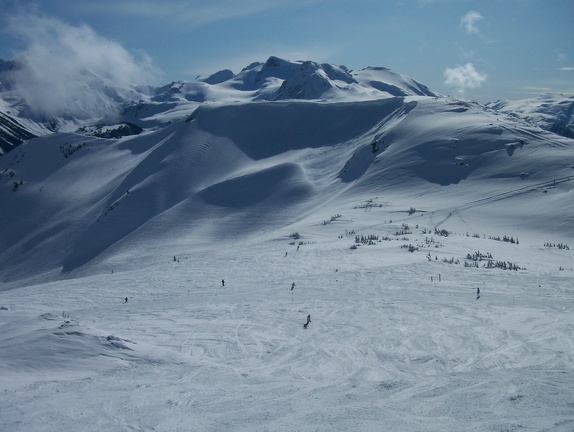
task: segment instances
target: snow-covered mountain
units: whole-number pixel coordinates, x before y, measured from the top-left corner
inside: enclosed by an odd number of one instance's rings
[[[271,56],[265,63],[253,63],[235,75],[229,70],[224,70],[191,82],[175,82],[163,87],[151,90],[151,96],[144,98],[135,104],[127,104],[120,118],[125,121],[136,123],[143,127],[156,127],[181,118],[181,114],[202,104],[289,100],[358,101],[403,96],[436,96],[428,88],[412,79],[383,68],[369,68],[359,71],[350,71],[343,66],[337,66],[306,61],[288,61]]]
[[[30,94],[22,89],[26,81],[18,77],[19,65],[13,61],[0,61],[0,110],[3,132],[0,138],[0,152],[5,153],[30,137],[55,132],[88,132],[101,127],[114,131],[110,136],[119,137],[124,130],[134,134],[133,124],[137,128],[151,129],[165,126],[180,119],[202,104],[285,100],[362,101],[394,97],[419,96],[440,97],[421,83],[386,68],[370,67],[357,71],[351,71],[345,67],[306,61],[290,61],[271,56],[266,62],[251,64],[235,75],[231,70],[223,70],[206,77],[197,77],[195,81],[176,82],[160,87],[131,87],[119,86],[102,77],[86,72],[84,77],[86,94],[75,97],[71,106],[61,106],[42,99],[42,110],[35,106],[42,94]],[[572,121],[573,103],[571,98],[548,95],[543,97],[518,101],[501,100],[486,106],[503,113],[518,116],[545,129],[570,138],[574,136]],[[68,98],[63,98],[62,103],[69,103]]]
[[[485,208],[501,198],[512,202],[524,194],[529,198],[515,203],[507,221],[499,214],[501,226],[514,223],[516,209],[525,206],[520,215],[522,226],[528,226],[534,231],[547,229],[539,225],[540,208],[547,208],[549,199],[560,201],[550,218],[556,231],[572,236],[574,207],[569,189],[558,197],[543,192],[556,181],[569,183],[574,169],[571,140],[476,104],[418,94],[424,87],[384,70],[361,71],[353,76],[344,70],[325,72],[329,68],[311,63],[293,63],[271,58],[266,64],[251,67],[224,81],[207,78],[213,85],[201,81],[167,87],[134,112],[126,111],[122,117],[156,126],[136,136],[142,129],[131,127],[79,129],[77,133],[56,133],[29,141],[0,159],[3,182],[0,198],[5,205],[0,227],[3,243],[0,259],[4,266],[3,279],[12,280],[38,275],[78,272],[86,265],[100,267],[120,249],[123,253],[158,236],[166,236],[164,221],[186,215],[186,235],[175,228],[167,230],[180,239],[190,235],[191,227],[212,227],[214,240],[226,235],[286,227],[319,210],[324,202],[333,200],[356,201],[385,193],[395,195],[397,210],[413,207],[436,211],[453,206],[445,197],[455,194],[465,195],[466,218],[473,218],[475,203]],[[331,83],[328,92],[332,99],[282,99],[278,97],[293,88],[293,95],[310,94],[317,89],[315,78],[306,90],[284,83],[300,81],[299,72],[313,69],[309,75]],[[390,74],[395,80],[386,85],[405,93],[412,88],[410,97],[380,91],[377,98],[368,99],[356,89],[365,89],[354,77],[369,77],[371,83]],[[247,100],[212,103],[189,102],[202,92],[204,102],[215,87],[230,89],[229,94],[249,93]],[[344,76],[354,90],[348,98],[343,98]],[[122,135],[131,135],[119,140],[100,139]],[[263,220],[254,225],[247,213]],[[314,96],[326,94],[323,87]],[[150,226],[163,226],[159,232]]]
[[[41,124],[52,131],[71,132],[94,125],[111,127],[116,123],[128,122],[143,128],[162,127],[181,118],[201,104],[258,101],[272,101],[293,99],[308,100],[366,100],[390,97],[419,95],[436,96],[428,88],[412,79],[383,68],[369,68],[359,71],[350,71],[344,67],[305,61],[290,61],[271,56],[265,63],[253,63],[237,74],[225,69],[206,77],[200,77],[190,82],[175,82],[159,88],[146,87],[128,88],[115,86],[106,79],[86,72],[86,95],[77,97],[71,107],[43,101],[43,110],[39,112],[35,104],[41,95],[31,95],[19,89],[22,85],[17,77],[18,66],[12,62],[4,62],[0,70],[0,83],[4,83],[0,93],[0,97],[4,102],[0,107],[0,112],[12,111],[16,118]],[[2,140],[5,151],[13,147],[12,141]]]
[[[226,70],[192,81],[138,90],[137,101],[112,97],[115,112],[94,119],[61,117],[39,132],[0,158],[0,424],[10,431],[75,429],[96,430],[432,430],[572,430],[573,347],[574,140],[546,129],[498,105],[492,107],[440,96],[413,80],[379,67],[354,72],[337,66],[272,58],[235,74]],[[17,122],[32,108],[10,92],[3,105]],[[308,314],[312,316],[309,328],[302,327]]]
[[[16,118],[13,117],[6,113],[0,112],[0,154],[3,154],[19,145],[25,141],[35,137],[36,135]]]
[[[21,115],[23,101],[21,97],[15,95],[14,93],[10,76],[17,68],[16,64],[12,61],[4,61],[0,59],[0,155],[1,155],[13,149],[25,141],[34,137],[51,132],[45,126],[38,123],[31,119],[24,113]]]
[[[487,105],[495,110],[520,117],[520,118],[537,125],[547,130],[566,137],[574,138],[574,96],[568,96],[553,94],[549,94],[538,97],[513,101],[504,99]]]

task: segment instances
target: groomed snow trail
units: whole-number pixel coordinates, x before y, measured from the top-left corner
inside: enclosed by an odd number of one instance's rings
[[[574,426],[574,409],[571,403],[574,389],[574,322],[571,271],[551,274],[538,270],[518,272],[467,268],[424,259],[425,250],[412,254],[398,247],[400,242],[380,242],[351,252],[352,237],[332,235],[345,230],[344,225],[333,224],[300,245],[299,251],[288,237],[228,248],[213,248],[158,260],[157,266],[138,272],[117,272],[2,292],[1,303],[12,306],[0,314],[3,335],[24,341],[33,328],[23,320],[50,313],[44,328],[57,336],[63,348],[30,361],[31,383],[17,379],[25,373],[15,364],[2,362],[2,425],[9,431],[54,430],[54,425],[76,430],[206,431],[301,430],[512,430],[517,429],[570,431]],[[445,248],[430,253],[462,252],[454,239],[441,239]],[[91,361],[68,352],[79,345],[94,354]],[[103,335],[100,347],[85,346],[96,334]],[[60,327],[67,316],[75,331],[63,332]],[[491,251],[508,246],[491,240]],[[307,330],[302,328],[308,313],[313,319]],[[39,338],[36,348],[51,343]],[[475,287],[481,287],[481,298],[476,300]]]

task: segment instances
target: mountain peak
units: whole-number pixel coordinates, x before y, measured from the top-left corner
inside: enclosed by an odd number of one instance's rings
[[[321,99],[332,100],[365,100],[389,97],[420,96],[438,96],[425,86],[410,78],[394,72],[386,68],[367,68],[362,71],[354,72],[346,67],[306,60],[286,60],[272,55],[263,63],[254,63],[243,70],[233,78],[233,87],[238,90],[255,92],[255,100],[277,100],[294,99],[317,100]]]
[[[219,84],[224,82],[232,78],[233,78],[234,74],[231,70],[227,69],[225,69],[212,74],[206,78],[202,79],[203,78],[198,78],[198,81],[202,81],[208,84],[213,85]]]

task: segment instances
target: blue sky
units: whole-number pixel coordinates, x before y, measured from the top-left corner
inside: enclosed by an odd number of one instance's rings
[[[272,55],[292,60],[309,60],[344,65],[351,69],[361,69],[368,66],[384,66],[411,77],[440,93],[486,102],[502,98],[518,99],[550,92],[574,95],[574,0],[309,0],[145,0],[45,0],[34,2],[23,0],[0,0],[0,58],[8,60],[18,57],[36,61],[36,67],[50,70],[55,64],[84,65],[110,72],[114,77],[163,85],[176,80],[190,80],[225,68],[237,72],[254,61],[264,61]]]

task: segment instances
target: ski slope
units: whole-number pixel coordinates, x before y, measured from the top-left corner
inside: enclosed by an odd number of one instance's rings
[[[394,236],[404,223],[425,225],[429,219],[415,214],[385,224],[380,221],[389,215],[384,209],[341,208],[342,217],[326,225],[318,223],[302,226],[299,251],[286,231],[281,235],[237,241],[231,239],[202,247],[173,245],[176,261],[163,250],[154,266],[122,272],[120,263],[137,261],[137,254],[118,258],[118,268],[108,273],[6,290],[0,296],[2,329],[0,379],[3,429],[12,431],[70,429],[95,430],[381,430],[571,430],[574,423],[571,403],[574,375],[572,251],[533,245],[515,245],[454,232],[450,237],[430,236],[414,228],[409,244],[425,244],[425,238],[433,237],[435,242],[412,253],[400,248],[403,236]],[[471,253],[476,249],[518,263],[527,270],[468,268],[441,261]],[[354,235],[345,235],[345,230],[393,238],[353,250]],[[302,327],[308,313],[313,319],[307,330]],[[476,300],[476,287],[481,289],[481,298]]]
[[[0,423],[6,431],[101,430],[178,431],[352,430],[467,431],[535,430],[570,431],[574,428],[574,390],[573,185],[572,141],[479,105],[428,95],[356,101],[282,100],[203,105],[164,127],[114,141],[63,132],[31,140],[0,159],[0,263]],[[303,328],[308,313],[313,321]]]

